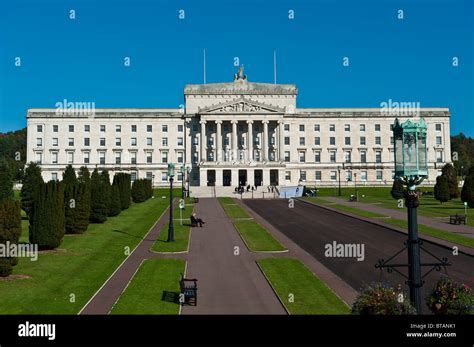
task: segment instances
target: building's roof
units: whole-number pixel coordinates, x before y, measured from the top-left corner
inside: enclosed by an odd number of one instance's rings
[[[65,109],[65,110],[53,108],[33,108],[27,110],[27,118],[74,118],[93,117],[104,118],[127,117],[136,118],[142,117],[146,118],[169,117],[181,117],[184,113],[184,109],[174,108],[95,108],[90,110],[78,108],[74,110],[70,109]]]
[[[234,94],[238,95],[247,94],[270,95],[297,95],[297,89],[295,84],[282,84],[260,83],[249,82],[245,79],[237,79],[232,82],[222,83],[196,84],[189,84],[184,87],[184,95],[215,94]]]

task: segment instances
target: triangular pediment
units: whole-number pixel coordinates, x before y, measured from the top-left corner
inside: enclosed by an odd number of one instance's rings
[[[227,102],[209,106],[205,108],[199,108],[199,114],[213,114],[230,113],[235,114],[258,113],[283,113],[286,111],[279,107],[265,104],[261,103],[245,98],[239,98]]]

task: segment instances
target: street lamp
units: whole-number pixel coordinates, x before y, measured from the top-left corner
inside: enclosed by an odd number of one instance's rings
[[[173,205],[172,207],[173,201],[173,179],[175,175],[175,165],[169,162],[168,167],[168,175],[170,183],[170,203],[169,208],[170,212],[169,216],[169,220],[168,237],[167,242],[174,242],[174,237],[173,216]]]
[[[189,199],[190,193],[190,176],[192,169],[192,168],[188,166],[186,170],[187,172],[187,176],[186,180],[187,184],[187,196]]]
[[[423,117],[418,123],[408,120],[402,124],[396,119],[393,127],[395,163],[395,177],[408,187],[405,196],[405,201],[408,212],[408,239],[407,243],[408,255],[408,283],[410,290],[410,300],[419,315],[421,312],[421,292],[422,282],[420,256],[420,242],[418,236],[417,209],[419,205],[419,193],[416,188],[428,175],[426,135],[427,127]]]
[[[181,199],[185,200],[184,199],[185,197],[184,190],[184,181],[186,169],[185,165],[182,165],[180,169],[181,177],[182,186]]]
[[[358,202],[358,196],[357,181],[357,173],[352,174],[354,175],[355,192],[356,194],[356,202]]]
[[[339,187],[338,188],[338,195],[340,198],[341,194],[341,168],[338,164],[337,171],[338,169],[338,183]]]

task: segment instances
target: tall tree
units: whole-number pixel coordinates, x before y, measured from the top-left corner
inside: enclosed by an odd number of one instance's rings
[[[98,171],[96,167],[91,176],[91,206],[90,221],[97,223],[104,223],[107,219],[107,213],[108,209],[107,202],[107,198],[105,195],[105,185],[102,180]]]
[[[448,201],[450,196],[449,189],[449,185],[446,176],[441,175],[437,177],[436,182],[436,186],[435,184],[434,191],[435,199],[441,202],[441,204]]]
[[[469,170],[468,174],[465,179],[461,193],[461,198],[463,202],[467,202],[470,208],[474,208],[474,166],[469,169]]]
[[[121,210],[120,191],[118,185],[114,184],[113,184],[111,188],[111,201],[109,207],[109,216],[116,216],[120,214]]]
[[[111,185],[110,178],[108,170],[103,170],[101,173],[100,178],[101,176],[101,182],[103,183],[104,187],[104,194],[106,198],[107,212],[108,215],[111,203],[112,186]]]
[[[41,173],[41,169],[40,166],[33,162],[30,162],[26,168],[24,172],[22,183],[21,194],[21,207],[29,216],[33,203],[36,189],[42,184],[44,183]]]
[[[13,199],[13,179],[12,172],[9,167],[7,162],[4,160],[0,159],[0,202]]]
[[[6,199],[0,202],[0,244],[6,245],[8,241],[11,244],[18,244],[22,229],[21,228],[21,211],[19,202],[10,199]],[[14,257],[0,257],[0,277],[8,277],[12,272],[13,266],[17,265],[17,259]]]
[[[452,164],[448,163],[443,167],[442,171],[442,175],[446,177],[448,182],[450,199],[457,198],[459,197],[459,184],[457,175],[457,171]]]
[[[37,244],[40,249],[53,249],[58,247],[61,243],[63,239],[65,230],[64,209],[64,188],[62,183],[57,181],[51,181],[47,183],[41,183],[39,188],[35,192],[34,202],[30,214],[30,218],[29,237],[30,243]]]
[[[120,194],[121,206],[122,210],[127,209],[129,208],[131,199],[131,177],[129,174],[123,173],[119,173],[115,175],[114,176],[114,183],[112,183],[118,186]]]
[[[64,194],[65,216],[65,233],[75,233],[76,217],[76,211],[77,199],[76,195],[78,182],[75,171],[72,165],[68,165],[65,170],[63,174],[63,178],[62,182],[64,186]]]

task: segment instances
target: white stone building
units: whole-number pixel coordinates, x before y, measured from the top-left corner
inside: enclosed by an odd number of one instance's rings
[[[183,164],[192,169],[185,176],[191,186],[236,186],[240,183],[254,185],[295,185],[299,183],[321,186],[336,186],[341,175],[341,185],[376,185],[391,184],[394,169],[391,126],[396,116],[403,120],[423,116],[428,126],[428,140],[429,176],[426,183],[432,184],[444,164],[450,161],[450,113],[448,108],[412,108],[401,115],[381,108],[296,108],[297,89],[295,85],[285,84],[251,83],[240,69],[233,82],[191,85],[184,88],[185,104],[184,109],[99,109],[85,110],[76,106],[70,109],[29,109],[27,115],[28,131],[27,160],[41,163],[44,179],[61,179],[65,165],[72,164],[77,170],[81,166],[110,170],[111,176],[118,171],[131,173],[133,177],[153,179],[155,186],[167,185],[167,163],[175,163],[178,170]],[[176,181],[182,182],[180,173]]]

